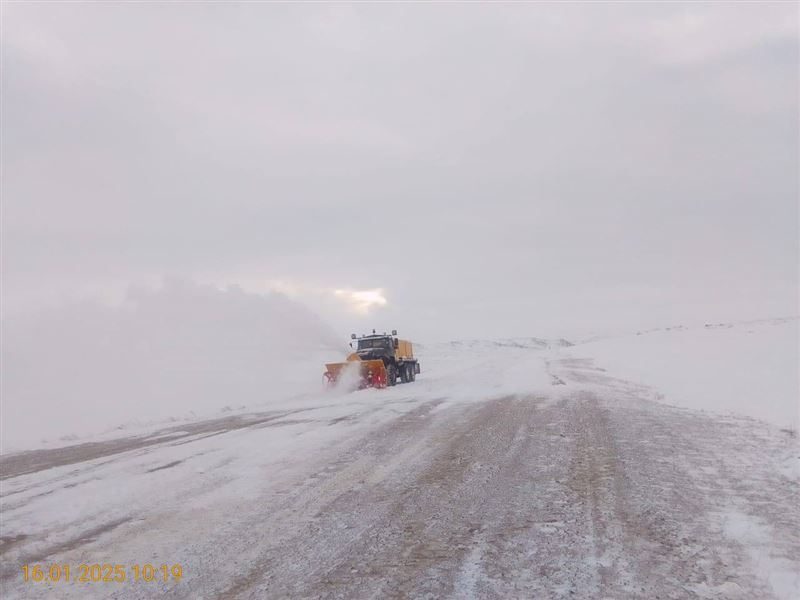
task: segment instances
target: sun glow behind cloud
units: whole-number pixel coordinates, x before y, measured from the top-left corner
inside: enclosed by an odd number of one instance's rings
[[[374,288],[376,289],[364,290],[340,289],[334,290],[334,295],[348,304],[351,309],[359,313],[365,314],[375,307],[385,306],[387,301],[382,288]]]

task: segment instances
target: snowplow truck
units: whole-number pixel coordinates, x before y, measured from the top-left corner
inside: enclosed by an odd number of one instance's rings
[[[352,333],[350,345],[356,350],[347,357],[345,362],[327,364],[323,379],[327,385],[333,386],[350,372],[355,372],[359,389],[371,387],[380,388],[396,385],[398,379],[404,383],[415,381],[416,375],[420,373],[420,364],[414,356],[411,342],[396,338],[397,333],[394,329],[391,334],[376,334],[374,329],[371,335],[356,336]]]

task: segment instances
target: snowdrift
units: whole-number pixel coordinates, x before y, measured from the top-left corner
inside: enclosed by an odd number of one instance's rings
[[[666,403],[696,409],[751,416],[784,428],[797,430],[800,407],[798,332],[798,317],[731,323],[709,323],[703,326],[690,328],[679,326],[638,332],[632,335],[595,340],[568,348],[567,353],[577,357],[590,357],[611,376],[624,378],[643,383],[658,391],[657,399]]]
[[[278,294],[266,296],[247,294],[237,288],[221,290],[184,281],[167,281],[159,290],[132,289],[121,306],[111,307],[85,301],[3,322],[3,450],[28,448],[48,442],[60,445],[85,435],[100,433],[111,428],[211,414],[226,409],[263,403],[319,388],[322,361],[343,352],[341,340],[318,317],[302,305]]]
[[[433,399],[444,399],[448,402],[471,401],[481,401],[502,396],[517,395],[555,396],[558,390],[553,389],[553,379],[547,368],[547,360],[552,349],[570,347],[570,342],[559,338],[554,340],[529,337],[489,340],[460,340],[443,343],[417,344],[414,349],[421,363],[422,373],[412,385],[415,397],[423,396]],[[399,386],[397,393],[404,393],[403,386]]]

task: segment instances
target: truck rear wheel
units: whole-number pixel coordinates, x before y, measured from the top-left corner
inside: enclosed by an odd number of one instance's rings
[[[410,382],[414,382],[416,377],[416,366],[413,364],[409,364],[408,366],[407,364],[408,372],[408,381]]]
[[[410,373],[409,368],[407,364],[404,364],[400,369],[400,378],[402,383],[406,383],[410,381]]]

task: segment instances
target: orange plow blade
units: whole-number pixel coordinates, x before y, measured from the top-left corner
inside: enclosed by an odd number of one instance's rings
[[[386,387],[387,375],[383,361],[379,360],[369,360],[367,361],[351,361],[339,363],[332,363],[326,364],[326,371],[323,377],[326,384],[330,386],[351,381],[360,389],[371,387],[380,388]]]

